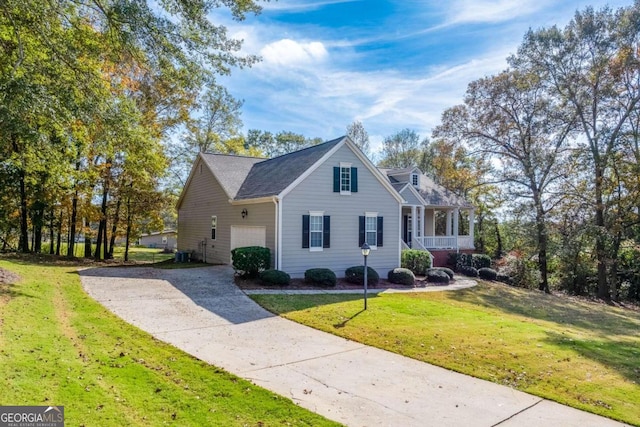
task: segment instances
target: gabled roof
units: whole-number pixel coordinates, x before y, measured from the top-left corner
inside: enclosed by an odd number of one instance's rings
[[[235,200],[251,199],[278,195],[333,148],[345,138],[341,137],[330,141],[277,157],[254,164],[246,176],[239,190],[235,196]]]
[[[408,185],[411,172],[420,173],[418,192],[428,206],[457,207],[474,207],[465,199],[455,194],[436,182],[431,178],[422,173],[417,167],[404,168],[390,169],[380,168],[380,171],[384,173],[397,191],[402,191],[405,185]]]
[[[235,198],[243,182],[255,164],[263,161],[264,163],[265,159],[259,158],[220,154],[201,153],[201,157],[204,162],[209,168],[216,178],[230,199]]]

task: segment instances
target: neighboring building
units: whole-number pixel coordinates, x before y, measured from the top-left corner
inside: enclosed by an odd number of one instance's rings
[[[363,262],[360,247],[365,241],[373,248],[367,262],[383,276],[391,269],[399,266],[401,248],[411,246],[419,248],[432,242],[425,240],[428,229],[418,224],[432,223],[428,214],[436,209],[459,209],[463,207],[438,204],[421,196],[421,183],[429,191],[427,179],[421,172],[417,187],[402,185],[403,174],[376,168],[347,136],[272,159],[201,153],[197,157],[178,203],[178,250],[192,252],[192,258],[210,263],[230,263],[232,248],[255,245],[269,247],[272,253],[272,267],[287,272],[293,277],[302,277],[308,268],[330,268],[341,278],[345,269]],[[415,225],[406,216],[419,219]],[[465,203],[464,209],[473,209]],[[451,232],[456,229],[453,221]]]
[[[147,234],[142,234],[137,242],[141,246],[151,248],[158,248],[170,250],[173,250],[177,248],[177,231],[168,229],[160,232],[154,232]]]

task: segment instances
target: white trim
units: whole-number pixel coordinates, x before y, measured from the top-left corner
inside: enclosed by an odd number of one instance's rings
[[[352,194],[351,189],[353,185],[352,183],[352,179],[353,179],[351,171],[352,165],[352,163],[348,162],[340,162],[339,165],[339,183],[340,195],[350,195]],[[342,181],[342,171],[343,169],[347,169],[349,174],[349,181],[348,185],[349,189],[347,190],[343,190]]]
[[[376,244],[370,245],[372,244],[369,245],[371,250],[377,250],[377,224],[378,212],[365,212],[365,221],[364,228],[365,238],[365,242],[367,242],[367,218],[374,218],[377,220],[375,221],[376,227],[375,231],[376,235]]]
[[[264,197],[251,199],[244,199],[238,200],[230,199],[228,200],[230,204],[234,206],[245,205],[263,203],[271,202],[277,199],[277,196],[268,196]]]
[[[274,235],[275,242],[274,243],[275,254],[274,255],[274,267],[276,270],[280,270],[281,258],[281,250],[280,246],[281,238],[280,233],[281,229],[280,222],[280,215],[281,217],[280,206],[281,204],[277,198],[273,198],[275,214]]]
[[[309,252],[322,252],[324,248],[324,211],[308,211],[310,216],[309,227]],[[311,243],[311,232],[312,234],[311,225],[311,217],[320,217],[321,219],[322,230],[321,232],[321,245],[319,246],[313,247]]]

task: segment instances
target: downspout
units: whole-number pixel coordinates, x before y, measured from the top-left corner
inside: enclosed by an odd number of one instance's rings
[[[274,244],[275,250],[274,265],[274,269],[279,270],[280,268],[280,250],[279,246],[280,238],[279,234],[280,234],[279,220],[280,216],[280,211],[279,213],[280,205],[277,196],[272,199],[274,203],[275,213],[275,225],[274,223],[275,228],[274,237],[275,241]]]
[[[282,269],[282,226],[283,220],[282,218],[283,200],[277,197],[275,198],[277,205],[277,263],[278,269]]]

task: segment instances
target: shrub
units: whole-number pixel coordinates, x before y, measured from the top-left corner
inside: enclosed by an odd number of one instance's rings
[[[445,267],[434,267],[431,269],[438,270],[445,272],[449,277],[451,281],[454,277],[454,271],[449,268]]]
[[[441,270],[437,269],[428,269],[425,273],[426,278],[427,282],[444,284],[448,284],[450,279],[447,273]]]
[[[431,268],[431,254],[427,251],[421,250],[410,249],[406,250],[403,250],[401,254],[401,267],[411,270],[415,275],[424,275],[427,269]]]
[[[396,268],[389,271],[387,275],[389,282],[402,285],[409,286],[413,286],[415,281],[415,276],[411,270],[404,268]]]
[[[465,265],[460,268],[459,272],[464,275],[470,277],[478,277],[478,270],[475,268],[471,266],[467,266]]]
[[[494,270],[490,268],[483,267],[483,268],[478,269],[478,275],[481,279],[495,281],[497,278],[497,272]]]
[[[265,270],[260,273],[259,277],[262,283],[269,286],[286,286],[290,284],[290,275],[283,271],[270,269],[271,270]]]
[[[537,264],[534,259],[526,257],[522,254],[514,251],[505,256],[497,262],[501,274],[509,277],[513,286],[531,289],[535,289],[538,287],[540,280],[540,274],[537,267]]]
[[[316,286],[329,287],[336,286],[337,280],[335,273],[329,269],[325,268],[315,268],[306,270],[304,276],[306,282]]]
[[[364,266],[354,266],[349,268],[345,272],[345,280],[350,283],[357,284],[364,284]],[[379,276],[377,272],[371,267],[367,267],[367,286],[376,285],[379,281]]]
[[[479,270],[482,268],[491,268],[491,258],[489,255],[483,254],[472,254],[472,266],[477,269]]]
[[[497,281],[510,285],[514,284],[513,283],[513,281],[509,275],[503,274],[498,273],[496,279]]]
[[[256,277],[260,271],[266,270],[270,267],[271,257],[270,251],[268,248],[256,246],[234,248],[231,252],[232,256],[232,264],[236,272],[246,277]]]

